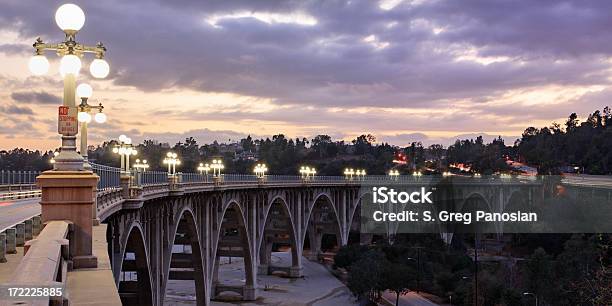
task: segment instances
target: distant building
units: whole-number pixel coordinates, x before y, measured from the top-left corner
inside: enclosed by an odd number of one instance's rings
[[[234,159],[235,160],[254,160],[252,161],[258,160],[258,154],[250,151],[243,151],[239,153],[236,153]]]

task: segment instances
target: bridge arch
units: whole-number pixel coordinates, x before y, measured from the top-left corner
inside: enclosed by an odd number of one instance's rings
[[[241,294],[243,300],[255,300],[255,283],[253,259],[254,259],[251,244],[250,232],[248,231],[246,215],[238,199],[231,199],[225,203],[220,202],[219,198],[217,204],[220,209],[218,216],[215,222],[218,226],[214,244],[213,274],[210,280],[211,284],[211,295],[213,299],[217,299],[220,293],[226,291],[233,291]],[[245,281],[245,285],[237,285],[233,284],[229,285],[219,283],[219,269],[221,257],[225,254],[231,257],[236,250],[231,249],[232,244],[239,245],[241,255],[244,263]],[[237,239],[222,239],[232,237],[231,232],[235,229],[237,235]],[[228,242],[229,249],[223,244]]]
[[[491,232],[491,230],[484,227],[493,226],[490,224],[476,223],[474,212],[478,210],[484,210],[488,212],[494,212],[491,206],[491,200],[487,199],[486,195],[478,191],[474,191],[467,194],[467,196],[461,201],[459,206],[455,207],[454,212],[461,213],[470,213],[472,217],[471,224],[464,224],[460,222],[450,222],[450,232],[447,225],[447,232],[453,233],[450,244],[460,248],[465,248],[466,239],[473,242],[475,247],[480,238],[483,233]]]
[[[339,247],[343,244],[344,238],[344,232],[337,207],[332,199],[332,196],[327,192],[320,192],[314,196],[313,200],[308,203],[308,208],[305,220],[306,229],[303,233],[301,239],[301,253],[303,253],[306,238],[309,238],[309,245],[311,253],[311,259],[317,259],[314,257],[318,256],[321,250],[321,244],[323,236],[323,232],[318,230],[320,229],[324,230],[326,234],[333,234],[336,236],[337,246]],[[319,220],[313,220],[313,215],[316,211],[316,217],[323,217]],[[329,211],[333,214],[332,220],[329,220]]]
[[[284,271],[291,277],[297,277],[301,276],[300,250],[296,232],[296,228],[291,210],[284,195],[276,195],[267,202],[264,209],[261,229],[258,241],[257,248],[259,252],[259,259],[258,274],[269,274],[277,270]],[[280,241],[289,243],[291,250],[291,267],[278,267],[272,266],[271,260],[272,244]],[[285,221],[287,224],[276,224]],[[273,214],[278,217],[273,219]]]
[[[354,203],[352,207],[350,207],[350,213],[347,225],[349,229],[354,219],[356,213],[358,209],[360,209],[364,198],[369,195],[371,196],[372,192],[368,190],[369,191],[360,192],[358,193],[356,198],[352,199],[351,203]]]
[[[122,239],[119,263],[116,267],[115,278],[116,283],[122,303],[126,305],[153,305],[153,290],[149,262],[149,255],[147,251],[142,225],[137,221],[132,221],[128,227],[127,234]]]
[[[519,210],[518,209],[528,210],[532,209],[529,206],[529,194],[527,190],[521,189],[514,189],[510,194],[507,200],[504,204],[503,211],[507,212]]]
[[[200,234],[195,215],[190,207],[186,206],[178,213],[173,221],[173,227],[171,228],[169,246],[165,255],[164,272],[165,279],[161,287],[162,296],[161,300],[164,301],[168,288],[169,281],[173,280],[180,281],[194,281],[197,305],[206,305],[206,301],[208,296],[207,287],[205,281],[204,259],[200,239]],[[182,246],[182,252],[175,252],[178,246]]]
[[[491,203],[491,199],[489,199],[486,195],[479,191],[472,191],[465,196],[461,202],[461,203],[458,208],[457,206],[457,211],[465,211],[466,209],[466,205],[469,205],[470,201],[478,200],[482,201],[478,203],[484,203],[485,205],[486,206],[480,208],[485,208],[490,212],[494,211],[492,208]]]

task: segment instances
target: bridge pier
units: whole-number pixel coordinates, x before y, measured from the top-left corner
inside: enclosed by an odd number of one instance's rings
[[[97,258],[93,255],[92,246],[93,216],[94,195],[99,177],[90,171],[62,171],[51,170],[42,173],[37,179],[37,185],[42,189],[41,202],[42,222],[44,223],[55,220],[69,221],[73,223],[73,237],[70,238],[73,266],[75,268],[93,268],[97,267]]]

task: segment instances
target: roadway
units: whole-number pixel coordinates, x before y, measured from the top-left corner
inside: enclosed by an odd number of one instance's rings
[[[612,188],[612,176],[608,175],[592,175],[578,174],[574,174],[564,173],[562,182],[569,185],[576,185],[588,187],[597,187]]]
[[[29,199],[24,199],[8,201],[0,201],[0,232],[14,225],[41,213],[41,207],[39,203],[40,198],[27,198]]]
[[[403,295],[400,295],[399,306],[435,306],[438,305],[417,294],[416,292],[411,291]],[[383,294],[383,298],[395,305],[396,297],[395,293],[386,290]]]

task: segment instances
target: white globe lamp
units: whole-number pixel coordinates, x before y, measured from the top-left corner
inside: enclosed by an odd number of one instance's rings
[[[69,74],[73,74],[73,75],[77,76],[81,68],[81,61],[79,57],[73,54],[68,54],[64,56],[63,56],[60,62],[60,74],[64,77]]]
[[[89,84],[85,83],[81,83],[83,84],[78,85],[76,91],[77,95],[81,98],[89,98],[91,97],[93,93],[93,89],[92,88]]]
[[[101,79],[107,77],[109,73],[110,69],[110,67],[108,63],[103,59],[94,59],[90,65],[90,72],[93,77]]]
[[[38,76],[44,75],[48,72],[50,64],[46,57],[43,55],[35,55],[29,60],[29,64],[28,64],[30,72],[35,75]]]
[[[59,7],[55,15],[55,19],[57,24],[61,30],[69,34],[73,34],[79,31],[83,26],[85,22],[85,15],[82,9],[78,6],[74,4],[68,3],[70,4],[65,4]]]
[[[106,114],[102,113],[97,113],[94,117],[95,121],[98,123],[102,123],[106,122],[107,118]]]

